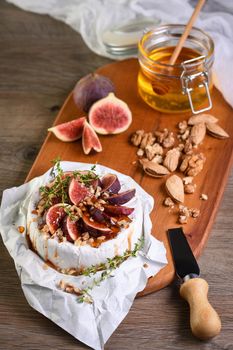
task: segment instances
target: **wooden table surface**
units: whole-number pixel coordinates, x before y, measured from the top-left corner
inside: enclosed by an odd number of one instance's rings
[[[48,17],[25,12],[0,0],[0,157],[1,161],[0,172],[0,192],[6,188],[22,184],[42,144],[47,132],[47,128],[51,126],[60,107],[77,80],[84,75],[111,61],[94,54],[86,47],[79,35],[67,26]],[[233,350],[233,217],[232,213],[233,203],[233,176],[231,176],[228,183],[210,238],[199,262],[203,277],[207,279],[210,286],[209,297],[222,319],[222,331],[219,336],[208,342],[201,342],[192,336],[189,329],[189,311],[185,302],[180,299],[176,283],[156,293],[135,300],[130,312],[106,344],[105,350],[156,349],[165,350],[172,349],[203,350],[212,349]],[[0,350],[40,350],[72,350],[87,349],[88,348],[30,307],[25,300],[13,262],[1,240],[0,245],[0,267],[1,271],[0,288]],[[218,171],[224,171],[224,166]]]

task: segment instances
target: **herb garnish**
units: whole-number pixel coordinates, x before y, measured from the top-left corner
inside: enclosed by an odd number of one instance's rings
[[[95,174],[96,165],[92,166],[90,170],[84,173],[77,171],[73,171],[72,174],[66,174],[65,175],[60,163],[61,159],[59,157],[52,161],[54,165],[52,169],[50,174],[54,179],[51,186],[41,186],[39,190],[43,199],[45,200],[44,208],[47,209],[53,204],[53,199],[58,198],[60,203],[64,204],[68,202],[69,203],[68,191],[68,187],[71,179],[70,177],[79,178],[79,181],[84,183],[84,185],[90,185],[91,181],[98,179],[98,175]],[[69,215],[68,209],[67,207],[67,214]]]
[[[112,259],[108,258],[107,263],[98,265],[94,265],[89,268],[85,269],[82,273],[84,275],[89,277],[94,274],[98,272],[103,270],[99,278],[93,280],[92,284],[86,288],[81,290],[80,292],[80,296],[78,298],[78,302],[82,303],[85,302],[89,303],[93,303],[93,300],[91,294],[90,296],[90,292],[95,286],[99,286],[103,281],[109,277],[111,277],[111,273],[116,269],[125,261],[130,257],[136,257],[138,253],[142,248],[144,244],[144,238],[140,238],[137,243],[136,242],[134,248],[132,251],[128,250],[121,256],[116,256]]]

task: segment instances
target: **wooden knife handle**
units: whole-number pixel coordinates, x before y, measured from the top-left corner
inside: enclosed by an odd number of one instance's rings
[[[184,282],[181,286],[180,291],[180,295],[189,303],[190,309],[190,324],[192,332],[198,339],[206,340],[215,336],[220,332],[221,328],[221,321],[217,313],[210,304],[207,297],[209,288],[208,284],[204,279],[200,278],[193,278]]]

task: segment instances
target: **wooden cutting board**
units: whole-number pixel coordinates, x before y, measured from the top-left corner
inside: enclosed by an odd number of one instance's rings
[[[137,92],[137,82],[138,64],[136,59],[130,59],[110,64],[101,68],[97,72],[107,76],[113,81],[116,87],[116,95],[127,103],[132,111],[133,121],[129,129],[120,135],[99,136],[104,150],[100,153],[94,153],[87,156],[82,151],[81,141],[66,143],[60,141],[53,135],[49,133],[27,177],[26,181],[47,171],[51,166],[51,161],[59,155],[62,160],[92,163],[98,163],[112,168],[128,175],[135,179],[146,191],[154,197],[155,204],[151,217],[153,225],[152,234],[158,239],[163,241],[167,250],[168,265],[164,268],[154,277],[149,279],[146,288],[141,294],[142,295],[156,291],[168,285],[174,279],[174,268],[166,234],[167,229],[182,226],[177,223],[177,214],[168,210],[162,203],[166,195],[164,187],[165,179],[156,179],[145,175],[139,167],[133,162],[137,159],[136,150],[129,142],[131,133],[139,129],[149,131],[166,128],[175,132],[178,122],[188,118],[192,114],[163,114],[152,109],[142,101]],[[214,88],[213,95],[213,108],[211,113],[219,118],[219,123],[230,135],[230,139],[219,140],[206,135],[204,143],[200,148],[207,158],[204,168],[200,174],[194,179],[198,190],[192,195],[186,195],[185,205],[202,210],[199,218],[189,220],[188,224],[184,225],[184,229],[195,256],[199,256],[203,249],[208,237],[226,184],[233,159],[233,110],[225,101],[220,93]],[[54,125],[74,119],[83,115],[82,111],[77,109],[74,104],[71,92],[60,111],[55,121]],[[199,197],[202,192],[208,195],[208,201],[201,201]]]

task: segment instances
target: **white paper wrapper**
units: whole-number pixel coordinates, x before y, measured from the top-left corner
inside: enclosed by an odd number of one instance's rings
[[[156,274],[167,262],[165,249],[163,243],[155,239],[151,234],[151,221],[149,215],[153,207],[153,199],[133,180],[129,177],[106,167],[97,164],[96,169],[97,174],[102,175],[108,172],[115,173],[122,184],[127,184],[127,188],[136,188],[136,195],[141,204],[143,217],[141,230],[145,241],[143,249],[136,257],[129,258],[112,273],[110,277],[90,291],[94,303],[79,303],[76,295],[66,293],[57,287],[60,279],[82,288],[92,284],[93,278],[97,279],[101,272],[96,273],[93,277],[64,275],[49,267],[45,268],[45,263],[39,256],[29,249],[25,234],[19,234],[18,226],[26,226],[28,207],[32,194],[43,184],[47,183],[50,178],[50,170],[43,175],[17,188],[15,187],[4,191],[0,211],[0,228],[3,241],[14,261],[26,299],[31,306],[81,341],[96,350],[101,350],[108,339],[127,314],[137,293],[144,289],[148,278]],[[85,170],[91,168],[91,164],[67,162],[62,162],[61,165],[64,171],[73,170]]]

